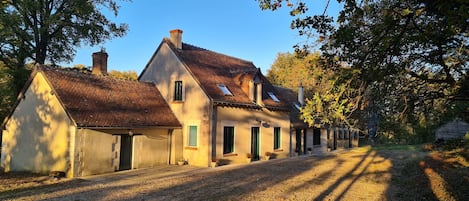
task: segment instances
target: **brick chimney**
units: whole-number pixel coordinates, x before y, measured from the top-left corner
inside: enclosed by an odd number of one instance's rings
[[[93,53],[92,56],[92,74],[97,75],[107,75],[107,63],[108,55],[103,48],[101,51]]]
[[[304,90],[304,89],[301,83],[300,84],[298,88],[298,101],[300,105],[300,106],[304,106],[305,105]]]
[[[173,29],[175,30],[170,30],[170,40],[173,45],[179,50],[183,49],[182,48],[182,35],[183,31],[179,29]]]

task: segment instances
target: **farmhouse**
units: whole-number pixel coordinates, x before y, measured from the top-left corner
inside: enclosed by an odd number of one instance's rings
[[[289,104],[274,87],[251,62],[194,46],[182,42],[182,30],[171,30],[169,39],[164,38],[139,77],[140,80],[154,83],[182,125],[183,141],[183,154],[190,164],[200,166],[208,166],[213,159],[225,164],[234,163],[245,163],[248,156],[253,160],[259,160],[267,154],[278,158],[290,156],[291,150],[291,144],[295,142],[290,136]]]
[[[335,128],[331,129],[310,127],[299,119],[299,112],[304,103],[304,95],[301,87],[297,96],[292,90],[272,85],[252,62],[215,52],[182,42],[182,30],[170,30],[170,38],[163,39],[139,76],[139,81],[118,80],[107,76],[107,55],[104,51],[93,53],[93,64],[91,72],[37,66],[20,95],[13,109],[2,125],[3,137],[0,163],[5,171],[28,171],[45,173],[54,171],[65,172],[67,177],[73,177],[155,166],[159,164],[173,164],[182,159],[190,165],[208,167],[215,161],[221,164],[244,163],[263,159],[291,157],[296,152],[301,155],[310,152],[324,153],[328,148],[351,147],[351,133],[344,129]]]

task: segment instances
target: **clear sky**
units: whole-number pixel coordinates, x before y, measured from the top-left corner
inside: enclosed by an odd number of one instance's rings
[[[258,2],[254,0],[171,0],[167,1],[155,0],[133,0],[133,2],[119,2],[121,8],[118,17],[113,20],[119,23],[128,23],[129,31],[124,37],[115,38],[100,46],[79,48],[73,62],[60,64],[64,66],[72,66],[76,64],[83,64],[91,67],[91,54],[104,47],[109,55],[108,62],[108,70],[118,70],[122,71],[135,70],[139,75],[164,37],[169,37],[169,30],[177,28],[183,30],[182,41],[206,49],[251,61],[265,73],[270,67],[279,52],[292,52],[294,44],[306,40],[298,35],[297,30],[290,30],[290,23],[293,18],[289,15],[289,8],[283,8],[277,11],[262,11],[259,7]],[[311,12],[323,12],[325,0],[317,0],[309,3]],[[330,5],[328,11],[337,12],[337,7]]]

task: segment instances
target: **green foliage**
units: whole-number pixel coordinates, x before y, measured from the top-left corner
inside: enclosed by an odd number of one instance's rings
[[[1,122],[5,118],[9,111],[10,107],[13,103],[14,95],[13,91],[11,87],[11,77],[9,73],[8,72],[8,68],[2,63],[4,62],[0,62],[0,118]]]
[[[319,126],[335,124],[342,124],[354,127],[357,125],[357,121],[351,121],[351,116],[356,115],[359,104],[363,99],[364,88],[360,84],[359,80],[355,79],[359,72],[353,70],[345,67],[339,72],[334,72],[325,68],[320,53],[315,53],[302,55],[286,53],[280,53],[268,72],[267,77],[272,83],[295,90],[301,85],[304,87],[306,100],[306,104],[301,112],[301,116],[305,121],[311,125]]]
[[[109,76],[114,78],[126,80],[131,80],[135,81],[139,78],[138,77],[136,72],[132,70],[128,71],[123,71],[111,70],[108,74]]]
[[[321,13],[311,13],[304,1],[258,0],[262,9],[275,10],[286,4],[290,5],[291,15],[298,17],[292,21],[292,28],[313,42],[295,46],[298,53],[310,52],[315,44],[321,44],[324,67],[333,71],[337,78],[330,93],[315,94],[311,101],[311,113],[320,113],[332,108],[336,109],[326,113],[330,119],[337,119],[338,114],[351,114],[342,116],[350,122],[357,121],[357,113],[366,118],[375,114],[379,117],[380,131],[387,140],[409,143],[431,140],[432,131],[438,124],[454,117],[468,118],[469,86],[468,81],[469,61],[469,32],[467,20],[469,16],[469,2],[461,0],[450,1],[436,0],[372,0],[368,1],[338,0],[344,6],[336,21]],[[364,112],[342,110],[348,104],[360,104],[356,107]],[[350,84],[350,73],[342,73],[345,65],[353,75],[353,80]],[[345,86],[351,95],[342,95],[345,91],[339,86]],[[357,101],[354,97],[362,101]]]
[[[1,59],[9,66],[11,62],[21,64],[27,59],[32,60],[36,63],[44,64],[47,61],[53,63],[72,60],[75,54],[75,48],[84,45],[89,45],[93,46],[101,43],[114,37],[120,37],[126,34],[128,28],[126,24],[117,25],[101,13],[101,9],[107,8],[117,17],[119,7],[114,0],[73,0],[75,1],[61,0],[57,1],[49,0],[40,1],[34,0],[24,0],[22,1],[2,1],[2,7],[0,7],[0,24],[4,25],[0,28],[0,47]]]
[[[324,85],[328,85],[327,80],[327,73],[320,66],[320,55],[317,51],[316,53],[309,54],[303,57],[298,57],[300,56],[296,54],[286,53],[279,53],[276,59],[267,73],[267,77],[271,83],[288,88],[293,89],[295,92],[301,84],[303,86],[306,97],[310,97],[314,92],[322,89]]]

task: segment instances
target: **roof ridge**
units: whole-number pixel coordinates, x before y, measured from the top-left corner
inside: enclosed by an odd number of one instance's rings
[[[208,51],[218,55],[234,59],[250,63],[254,66],[255,66],[253,62],[248,60],[247,60],[237,57],[229,55],[215,51],[205,48],[203,48],[199,46],[184,42],[182,42],[183,46],[183,49],[182,49],[184,52],[184,45],[192,47],[194,49],[206,51]],[[165,37],[163,39],[166,43],[170,44],[173,49],[173,47],[174,46],[171,42],[169,38]]]
[[[44,70],[53,71],[57,71],[70,74],[72,73],[77,76],[84,76],[90,78],[100,79],[112,81],[130,82],[135,83],[148,83],[153,84],[150,82],[143,82],[138,80],[122,79],[110,76],[111,75],[98,75],[92,74],[90,70],[88,69],[81,71],[80,69],[67,67],[55,67],[43,65],[42,65],[38,68],[41,70],[46,69]]]
[[[247,60],[237,57],[229,55],[215,51],[208,49],[204,48],[194,45],[188,43],[184,43],[184,42],[182,43],[196,48],[199,49],[212,52],[213,53],[223,56],[239,60],[244,61],[250,63],[251,63],[255,66],[252,61]]]

